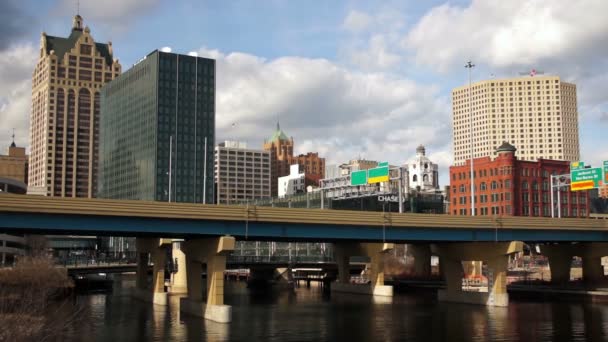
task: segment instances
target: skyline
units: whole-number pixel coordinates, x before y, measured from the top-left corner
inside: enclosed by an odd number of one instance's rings
[[[329,4],[319,2],[303,7],[281,1],[258,3],[247,1],[216,5],[183,2],[168,4],[157,1],[109,1],[100,6],[94,1],[81,1],[80,12],[97,43],[111,41],[125,72],[138,60],[155,49],[170,45],[177,54],[198,51],[199,55],[216,58],[218,66],[217,119],[217,141],[241,140],[258,149],[272,133],[277,121],[289,136],[294,136],[296,154],[314,151],[327,159],[327,164],[335,164],[359,157],[400,164],[411,160],[419,143],[425,145],[430,159],[439,164],[441,184],[447,184],[448,165],[452,164],[451,89],[466,84],[468,79],[464,63],[470,58],[477,66],[472,74],[473,82],[485,79],[516,76],[521,71],[539,69],[577,85],[582,160],[595,166],[608,159],[608,152],[602,145],[602,132],[608,128],[608,96],[602,87],[608,80],[608,62],[601,60],[608,41],[608,24],[602,21],[601,14],[608,5],[599,1],[582,2],[576,8],[568,7],[566,2],[552,4],[522,1],[490,6],[481,1],[438,3],[425,7],[410,3],[387,2],[375,9],[372,2]],[[16,144],[29,147],[28,133],[32,73],[42,30],[50,35],[67,36],[76,10],[71,1],[26,2],[23,6],[12,0],[0,5],[10,21],[0,25],[0,76],[0,119],[3,129],[0,145],[8,146],[11,141],[12,127],[16,128]],[[502,49],[501,42],[511,42],[512,48]]]

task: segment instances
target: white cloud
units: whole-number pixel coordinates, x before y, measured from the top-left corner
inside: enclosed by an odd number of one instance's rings
[[[422,86],[408,79],[394,77],[384,73],[353,71],[339,66],[327,60],[292,57],[285,57],[269,60],[238,52],[226,54],[202,48],[198,54],[217,58],[217,108],[216,117],[217,135],[219,139],[232,139],[238,137],[248,142],[249,147],[261,147],[264,140],[273,133],[277,119],[287,134],[294,137],[297,153],[313,152],[317,151],[331,163],[340,163],[359,156],[372,159],[385,160],[395,163],[401,163],[414,153],[416,146],[421,143],[426,145],[428,151],[449,153],[451,134],[448,99],[440,97],[436,87]]]
[[[350,51],[350,58],[353,63],[364,70],[383,70],[391,68],[398,64],[401,60],[400,56],[389,51],[387,40],[384,35],[375,35],[370,38],[368,47],[361,49]]]
[[[371,16],[365,13],[355,10],[351,10],[345,19],[342,26],[346,30],[354,32],[359,32],[367,29],[372,21]]]
[[[37,58],[37,49],[31,44],[26,44],[12,47],[0,53],[0,94],[0,126],[2,130],[0,132],[0,153],[4,154],[6,149],[11,142],[12,129],[15,128],[16,142],[19,146],[29,146],[29,123],[31,100],[31,77]]]
[[[446,4],[433,8],[418,22],[405,39],[405,46],[413,50],[414,57],[419,64],[428,65],[442,71],[460,64],[467,59],[472,58],[495,67],[504,67],[512,65],[533,65],[542,60],[555,58],[565,60],[604,51],[608,42],[608,23],[605,19],[605,13],[608,13],[608,2],[603,0],[582,0],[574,3],[566,1],[536,0],[488,1],[474,0],[466,7]]]

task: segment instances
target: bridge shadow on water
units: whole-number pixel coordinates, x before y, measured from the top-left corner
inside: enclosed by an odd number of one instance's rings
[[[80,341],[84,338],[93,341],[344,341],[606,341],[608,336],[608,305],[576,302],[513,300],[509,307],[501,308],[436,302],[434,290],[402,292],[391,298],[375,299],[371,296],[329,293],[316,285],[285,290],[250,291],[245,282],[226,281],[226,304],[233,306],[233,321],[228,324],[215,323],[179,312],[179,296],[169,296],[169,306],[158,306],[136,300],[123,294],[116,286],[114,293],[80,295],[76,299],[81,305],[80,319],[71,336],[64,341]],[[123,287],[130,287],[131,283],[122,283]]]

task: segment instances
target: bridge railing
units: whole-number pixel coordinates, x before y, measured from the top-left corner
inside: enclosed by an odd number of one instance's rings
[[[61,258],[55,258],[55,264],[60,265],[66,267],[76,267],[99,266],[120,265],[135,264],[137,261],[136,257],[128,255],[120,256],[101,256],[97,257],[85,256],[73,256]]]
[[[308,263],[330,263],[335,261],[333,257],[327,256],[318,255],[314,256],[296,256],[282,255],[260,256],[252,256],[234,255],[230,255],[227,259],[227,264],[253,264],[258,263],[281,264],[285,263],[289,264]]]

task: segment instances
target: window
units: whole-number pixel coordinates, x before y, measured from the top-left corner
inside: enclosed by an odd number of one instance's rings
[[[491,189],[494,190],[498,188],[498,185],[496,181],[492,181],[491,185]]]
[[[485,191],[483,190],[487,190],[487,186],[485,182],[482,182],[480,185],[480,190]]]
[[[528,189],[529,187],[528,183],[527,181],[523,181],[522,184],[522,189]]]

